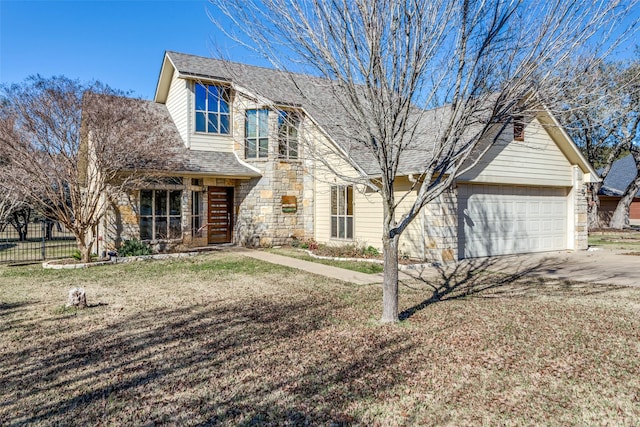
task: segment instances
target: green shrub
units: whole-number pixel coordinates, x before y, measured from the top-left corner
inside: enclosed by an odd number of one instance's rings
[[[71,257],[74,259],[80,261],[82,260],[82,255],[79,249],[76,249],[72,252]],[[94,253],[90,255],[91,259],[91,260],[95,260],[98,258],[97,254]]]
[[[363,255],[369,257],[376,257],[380,255],[380,253],[376,248],[372,246],[369,246],[365,248],[363,252]]]
[[[152,254],[151,248],[146,244],[136,239],[126,240],[118,252],[118,255],[123,257],[132,256],[137,256],[148,255]]]

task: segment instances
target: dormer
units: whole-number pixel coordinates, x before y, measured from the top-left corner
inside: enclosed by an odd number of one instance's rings
[[[235,94],[230,79],[217,77],[203,73],[194,73],[190,68],[197,68],[197,64],[190,64],[190,67],[178,67],[172,57],[179,55],[171,52],[166,52],[164,57],[154,100],[159,103],[165,104],[175,124],[186,147],[193,150],[227,152],[232,152],[234,131],[233,124],[233,105]]]

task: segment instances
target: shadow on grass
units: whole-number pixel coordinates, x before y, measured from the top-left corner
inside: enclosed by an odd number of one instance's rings
[[[384,368],[401,355],[412,350],[411,344],[397,335],[382,336],[373,329],[355,338],[344,334],[333,337],[327,313],[336,309],[335,301],[308,298],[287,303],[275,298],[237,302],[222,301],[173,309],[160,309],[119,318],[117,312],[105,317],[101,325],[92,324],[92,319],[62,318],[45,326],[47,330],[39,331],[40,338],[20,348],[2,350],[3,363],[0,367],[0,381],[3,385],[3,403],[0,407],[0,425],[37,424],[94,425],[98,424],[149,425],[164,423],[183,425],[337,424],[344,425],[358,421],[345,414],[354,401],[371,399],[403,381],[403,374]]]
[[[34,304],[34,302],[24,301],[20,301],[22,302],[6,303],[0,302],[0,316],[2,317],[15,315],[18,312],[25,311],[26,307],[30,306]]]
[[[428,274],[424,271],[418,271],[410,275],[412,281],[424,286],[431,291],[431,295],[420,303],[405,310],[399,314],[400,320],[405,320],[434,303],[473,296],[492,297],[522,297],[546,295],[565,295],[578,292],[582,295],[598,294],[624,288],[619,286],[564,281],[543,278],[544,274],[553,273],[559,268],[563,261],[556,258],[544,258],[536,262],[520,262],[515,264],[517,258],[503,257],[468,259],[447,267],[437,266],[437,275]],[[405,283],[406,287],[412,284]],[[615,277],[614,273],[611,278]]]

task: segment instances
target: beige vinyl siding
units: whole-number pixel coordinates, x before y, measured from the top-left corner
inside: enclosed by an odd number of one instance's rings
[[[512,136],[511,132],[506,132],[502,141],[491,148],[474,168],[460,176],[459,180],[480,183],[507,183],[521,185],[533,185],[572,186],[572,169],[570,163],[538,119],[536,118],[526,125],[524,141],[504,140]]]
[[[331,186],[350,185],[350,183],[342,180],[318,160],[316,160],[315,173],[315,200],[315,238],[318,242],[328,244],[345,244],[356,240],[359,227],[359,201],[361,188],[356,188],[354,192],[354,239],[336,239],[331,237]],[[311,125],[302,129],[303,138],[311,142],[320,153],[322,158],[327,159],[338,173],[348,176],[356,177],[356,171],[336,154],[328,140],[316,129]]]
[[[360,243],[366,246],[372,246],[381,251],[382,249],[382,236],[383,210],[382,199],[379,193],[370,190],[362,192],[358,192],[354,198],[355,202],[355,239]]]
[[[189,127],[188,123],[189,113],[188,103],[189,95],[188,81],[177,78],[177,73],[173,73],[173,75],[167,97],[166,106],[174,122],[183,141],[188,148],[189,142],[188,138],[189,134]]]
[[[315,239],[320,243],[335,245],[354,243],[366,246],[372,246],[382,251],[382,239],[383,207],[381,195],[361,185],[356,185],[354,193],[354,239],[337,239],[331,237],[331,186],[338,185],[350,185],[349,183],[341,180],[330,172],[318,167],[316,176],[315,197]],[[423,256],[422,216],[420,213],[407,228],[400,239],[400,252],[414,258],[419,258]],[[344,161],[334,154],[332,157],[333,167],[343,174],[352,176],[356,176],[356,171]],[[415,200],[416,190],[414,189],[400,204],[397,210],[398,219],[408,210]],[[399,177],[397,186],[396,197],[398,201],[410,188],[410,183],[405,177]]]
[[[190,148],[194,150],[225,152],[232,152],[234,144],[233,137],[236,130],[234,128],[235,114],[239,107],[235,101],[236,98],[232,92],[231,109],[231,113],[230,134],[226,135],[211,134],[195,132],[195,108],[194,81],[188,82],[187,109],[188,115],[189,137]]]
[[[423,218],[424,210],[422,210],[407,227],[400,238],[399,247],[399,256],[408,256],[411,258],[422,259],[424,256],[424,223]],[[398,221],[402,216],[409,211],[416,199],[418,188],[411,189],[411,183],[404,177],[398,177],[395,183],[395,197],[399,204],[395,214]],[[401,202],[400,199],[406,194],[408,195]]]
[[[233,139],[231,135],[225,136],[204,134],[198,133],[193,133],[190,138],[191,144],[191,149],[196,150],[223,152],[233,152]]]

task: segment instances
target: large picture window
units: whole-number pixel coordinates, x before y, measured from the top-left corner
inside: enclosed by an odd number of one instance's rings
[[[206,85],[197,83],[195,86],[195,128],[196,132],[200,132],[216,134],[230,134],[230,128],[229,89],[225,87],[212,85]]]
[[[181,237],[181,200],[182,192],[179,190],[141,190],[140,195],[140,240],[150,240],[173,239]]]
[[[299,154],[298,143],[298,134],[300,122],[301,121],[300,116],[297,112],[287,111],[280,111],[278,117],[278,137],[279,157],[287,159],[297,159]]]
[[[268,110],[264,109],[251,109],[245,111],[245,158],[249,159],[256,158],[264,158],[268,157]]]
[[[353,239],[353,186],[331,186],[331,238],[349,239]]]

